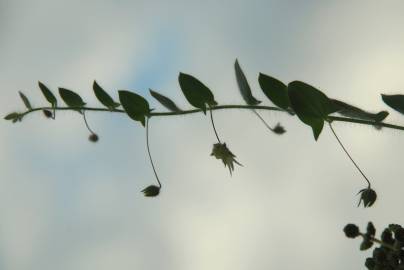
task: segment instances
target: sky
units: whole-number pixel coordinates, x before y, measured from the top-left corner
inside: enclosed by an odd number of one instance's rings
[[[77,112],[58,112],[55,121],[44,118],[41,113],[31,114],[18,124],[0,120],[0,269],[15,270],[194,269],[258,269],[362,269],[367,253],[359,251],[359,240],[346,239],[341,229],[348,223],[357,223],[362,229],[372,220],[380,232],[389,223],[404,223],[399,209],[404,204],[401,153],[404,143],[402,132],[336,122],[334,128],[354,158],[370,179],[380,198],[371,209],[358,208],[356,194],[366,183],[339,147],[330,130],[326,126],[318,141],[314,140],[310,128],[287,114],[263,111],[262,115],[271,125],[281,122],[288,132],[279,137],[268,131],[251,111],[228,110],[213,112],[218,133],[244,166],[236,167],[232,177],[220,161],[210,156],[215,137],[208,118],[202,114],[155,118],[150,121],[150,148],[164,188],[158,198],[145,198],[140,191],[155,181],[146,150],[144,128],[123,114],[103,113],[87,113],[89,124],[101,138],[97,144],[90,143],[82,117]],[[330,97],[340,99],[373,112],[387,109],[380,97],[381,93],[396,94],[404,92],[404,22],[402,1],[313,1],[174,1],[58,1],[0,0],[0,111],[3,115],[24,109],[17,91],[25,92],[35,107],[47,105],[36,84],[41,80],[56,94],[58,86],[71,89],[80,94],[89,106],[101,106],[91,92],[94,79],[117,100],[117,90],[130,90],[144,96],[156,111],[165,111],[148,93],[150,88],[170,97],[182,108],[190,108],[178,85],[178,72],[193,74],[210,88],[219,104],[245,104],[238,91],[234,73],[234,61],[238,59],[250,83],[254,96],[265,105],[272,105],[260,90],[257,79],[260,71],[286,82],[301,80],[322,90]],[[403,116],[390,110],[387,122],[403,124]]]

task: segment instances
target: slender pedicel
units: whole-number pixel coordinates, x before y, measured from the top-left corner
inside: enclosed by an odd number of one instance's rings
[[[146,142],[147,150],[150,162],[151,162],[152,168],[155,176],[158,183],[160,189],[162,186],[162,185],[157,174],[152,157],[150,152],[149,141],[149,117],[146,117]]]
[[[331,123],[329,121],[329,126],[333,134],[337,140],[339,144],[351,161],[364,178],[366,181],[368,185],[368,189],[371,189],[371,184],[369,180],[366,176],[353,159],[344,146],[337,135],[333,128]]]

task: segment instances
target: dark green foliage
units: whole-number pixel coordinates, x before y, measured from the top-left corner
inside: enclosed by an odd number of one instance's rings
[[[135,93],[128,91],[124,90],[120,90],[119,93],[119,99],[125,111],[129,117],[136,121],[140,121],[143,126],[145,126],[145,117],[149,115],[150,111],[149,105],[146,99],[145,99],[141,96]]]
[[[365,262],[365,265],[369,270],[373,270],[376,264],[375,260],[372,258],[367,258]]]
[[[24,104],[29,111],[30,109],[31,111],[32,107],[28,98],[20,91],[19,94]]]
[[[258,80],[261,88],[266,96],[272,101],[272,103],[281,108],[286,110],[290,107],[290,103],[289,99],[287,86],[282,82],[277,79],[267,75],[260,73],[259,76]]]
[[[151,185],[147,187],[140,192],[143,192],[145,197],[155,197],[159,195],[160,191],[160,187],[153,185]]]
[[[366,250],[372,247],[373,246],[373,242],[372,242],[370,237],[366,235],[363,238],[363,240],[361,244],[360,245],[360,249],[361,251]]]
[[[341,114],[341,115],[353,118],[368,120],[379,122],[383,121],[389,114],[387,111],[381,111],[377,113],[370,113],[363,110],[359,108],[341,101],[333,99],[331,99],[335,106],[338,110],[337,113]]]
[[[246,77],[240,66],[237,59],[236,59],[235,64],[235,72],[238,86],[241,94],[243,98],[248,105],[256,105],[260,103],[262,102],[258,100],[252,95],[251,89],[248,82]]]
[[[115,102],[107,92],[101,87],[100,87],[96,81],[94,81],[93,84],[93,90],[95,95],[100,102],[111,111],[120,106],[120,104]]]
[[[366,207],[364,208],[372,206],[375,202],[377,198],[377,194],[374,190],[370,188],[365,188],[367,189],[361,189],[363,190],[359,191],[358,196],[360,193],[360,199],[358,205],[359,207],[362,202],[363,202],[363,206]]]
[[[329,98],[323,93],[319,90],[310,85],[300,81],[294,81],[288,84],[288,91],[290,103],[292,108],[302,122],[312,127],[313,132],[315,140],[317,140],[323,128],[324,122],[327,118],[328,114],[335,112],[336,109],[333,105]]]
[[[382,94],[382,99],[386,105],[387,104],[390,107],[399,112],[402,114],[404,114],[404,95],[399,95],[401,94],[395,95],[388,95]]]
[[[366,233],[364,234],[358,233],[364,238],[360,246],[360,250],[366,250],[370,248],[375,244],[379,244],[379,246],[374,249],[372,253],[372,257],[367,258],[365,262],[366,268],[372,270],[377,269],[386,270],[384,269],[395,270],[402,270],[404,266],[404,252],[403,247],[400,243],[399,237],[397,233],[398,231],[403,230],[404,235],[404,229],[400,225],[394,224],[389,225],[389,227],[384,229],[381,235],[381,240],[375,239],[376,230],[372,222],[369,222],[366,229]],[[346,226],[350,226],[353,224],[349,224]],[[394,232],[394,240],[392,232]]]
[[[386,228],[382,233],[381,236],[381,240],[386,243],[389,244],[393,244],[394,242],[392,231],[390,229]]]
[[[201,109],[206,115],[206,104],[213,106],[217,105],[213,95],[209,88],[204,85],[204,84],[194,77],[190,75],[183,73],[179,73],[179,81],[180,87],[188,102],[195,107]]]
[[[181,111],[173,101],[167,97],[154,91],[150,89],[149,90],[151,95],[162,105],[169,110],[173,112],[177,112]]]
[[[66,104],[69,107],[79,109],[82,107],[86,104],[78,94],[70,90],[63,88],[59,88],[59,93],[62,99]]]
[[[52,107],[56,107],[57,105],[57,100],[55,96],[53,94],[48,88],[48,87],[44,85],[44,84],[39,81],[38,80],[38,85],[41,91],[46,99],[51,105]]]
[[[3,118],[6,120],[12,120],[16,119],[20,117],[20,114],[16,112],[12,112],[14,113],[10,113]]]

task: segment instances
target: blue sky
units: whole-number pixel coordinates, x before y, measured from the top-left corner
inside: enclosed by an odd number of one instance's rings
[[[56,121],[47,120],[40,114],[31,115],[16,125],[0,120],[1,149],[0,167],[0,267],[7,270],[50,269],[74,270],[133,269],[297,269],[362,269],[366,253],[358,251],[359,243],[345,238],[341,230],[346,223],[354,222],[363,227],[371,219],[379,229],[391,222],[404,224],[404,219],[392,210],[403,204],[400,150],[404,146],[402,133],[347,124],[336,124],[335,128],[351,153],[372,181],[380,199],[372,209],[357,208],[356,193],[366,185],[326,127],[316,143],[309,128],[290,116],[273,112],[261,113],[270,124],[281,122],[288,131],[284,136],[273,136],[249,111],[221,111],[214,114],[219,134],[245,167],[236,167],[232,177],[219,161],[209,156],[215,138],[208,118],[201,114],[151,120],[150,138],[152,153],[164,186],[161,196],[155,199],[144,198],[139,191],[155,181],[147,158],[144,128],[123,115],[104,113],[88,113],[89,124],[101,136],[98,144],[87,141],[88,133],[79,114],[72,112],[58,112]],[[17,93],[22,90],[36,106],[46,104],[37,86],[37,80],[43,81],[56,93],[58,86],[76,90],[90,106],[100,106],[90,89],[94,78],[115,98],[119,89],[132,90],[145,96],[157,110],[164,110],[149,96],[148,89],[152,88],[172,98],[181,108],[191,108],[180,92],[177,80],[179,71],[193,74],[209,86],[220,104],[244,103],[238,92],[233,67],[237,57],[249,80],[255,96],[267,105],[271,104],[259,89],[257,78],[259,71],[287,82],[300,79],[322,89],[328,96],[345,100],[372,111],[386,109],[380,98],[380,93],[403,93],[404,85],[403,1],[87,1],[0,1],[0,30],[2,37],[0,56],[1,111],[3,115],[24,108]],[[389,122],[402,123],[402,116],[390,111]]]

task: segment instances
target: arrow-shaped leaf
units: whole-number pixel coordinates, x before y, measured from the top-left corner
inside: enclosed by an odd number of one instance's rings
[[[363,110],[359,108],[341,101],[333,99],[331,99],[331,100],[338,110],[337,113],[349,117],[356,118],[378,122],[380,122],[384,120],[389,114],[387,111],[381,111],[377,113],[370,113]]]
[[[98,100],[106,107],[111,110],[113,110],[119,106],[120,106],[120,104],[115,102],[114,101],[108,93],[101,87],[100,87],[96,81],[94,81],[93,86],[94,93]]]
[[[264,93],[272,102],[272,103],[281,108],[286,110],[290,107],[290,103],[288,93],[287,87],[284,83],[277,79],[267,75],[260,73],[258,78],[260,86]]]
[[[181,89],[185,96],[188,102],[195,107],[201,109],[206,115],[206,104],[213,106],[218,104],[214,99],[214,97],[210,89],[197,79],[190,75],[183,73],[179,73],[179,82]]]
[[[166,108],[171,111],[173,112],[177,112],[181,111],[173,101],[167,97],[154,91],[150,89],[149,90],[151,95]]]
[[[68,107],[77,108],[79,112],[81,112],[79,108],[83,107],[86,104],[78,94],[70,90],[63,88],[59,88],[59,93],[61,97]]]
[[[402,114],[404,114],[404,95],[399,94],[395,95],[388,95],[382,94],[382,99],[386,105],[387,104],[390,107],[399,112]]]
[[[333,105],[329,99],[324,93],[317,89],[312,86],[300,81],[294,81],[288,84],[288,92],[290,101],[292,108],[302,122],[312,127],[313,132],[315,140],[317,140],[322,130],[324,123],[324,119],[326,121],[327,115],[335,111],[335,109]]]
[[[151,110],[150,111],[149,105],[146,99],[145,99],[141,96],[135,93],[128,91],[124,90],[120,90],[119,92],[118,90],[119,95],[119,99],[122,106],[129,117],[136,121],[140,121],[141,122],[144,127],[145,125],[145,117],[149,114]]]
[[[42,83],[43,82],[38,81],[38,85],[41,91],[46,99],[51,105],[53,108],[56,107],[57,103],[57,100],[53,93],[49,90],[49,88]]]
[[[262,102],[258,100],[252,95],[251,89],[249,85],[246,77],[239,64],[237,59],[236,58],[235,65],[235,72],[238,86],[241,94],[243,98],[248,105],[256,105],[260,103]]]
[[[27,97],[20,91],[19,90],[19,94],[24,104],[28,110],[32,110],[32,107]]]

